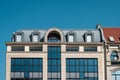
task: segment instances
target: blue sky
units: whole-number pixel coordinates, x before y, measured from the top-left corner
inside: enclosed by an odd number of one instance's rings
[[[51,27],[56,27],[62,29],[95,29],[96,24],[102,24],[103,27],[120,27],[120,0],[7,0],[0,0],[0,38],[1,36],[0,41],[0,80],[5,80],[5,54],[6,50],[5,43],[6,41],[10,41],[12,33],[16,31],[16,30],[25,29],[48,29]]]

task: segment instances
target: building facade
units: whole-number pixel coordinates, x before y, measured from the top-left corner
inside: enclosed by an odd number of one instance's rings
[[[113,42],[108,43],[105,37],[107,35],[104,35],[105,33],[104,29],[101,28],[101,25],[97,25],[97,28],[92,30],[61,30],[57,28],[51,28],[47,30],[20,30],[13,33],[11,42],[6,42],[7,49],[6,54],[6,80],[107,80],[108,77],[108,80],[118,80],[117,78],[113,79],[112,79],[113,77],[110,72],[112,70],[119,70],[118,55],[116,56],[117,60],[113,61],[114,63],[111,62],[109,57],[112,50],[111,50],[110,46],[113,47]],[[114,50],[118,52],[119,48],[119,44],[114,43],[116,48],[116,46],[118,47]],[[114,59],[114,54],[110,59]],[[117,65],[113,65],[116,64],[117,62]]]

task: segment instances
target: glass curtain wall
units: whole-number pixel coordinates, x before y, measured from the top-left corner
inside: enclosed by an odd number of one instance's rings
[[[91,59],[87,58],[74,58],[76,59],[72,58],[67,58],[66,61],[66,80],[98,80],[98,63],[97,59],[93,58],[94,59],[89,58]]]
[[[61,80],[61,47],[59,46],[48,46],[48,80]]]
[[[42,59],[40,58],[12,58],[11,61],[11,80],[41,80],[44,78],[42,77],[43,73],[42,75],[43,70],[41,69],[43,69],[42,66],[43,62],[42,64]]]

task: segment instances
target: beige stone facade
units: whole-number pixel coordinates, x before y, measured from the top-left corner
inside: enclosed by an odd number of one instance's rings
[[[98,44],[91,44],[91,46],[97,46],[97,52],[84,52],[84,46],[89,45],[87,44],[77,44],[79,47],[79,52],[67,52],[66,50],[66,46],[70,46],[67,44],[67,45],[63,43],[61,45],[61,80],[66,80],[66,58],[97,58],[98,60],[98,79],[101,80],[105,80],[105,74],[104,70],[105,72],[104,58],[103,45],[102,43]],[[11,58],[42,58],[43,60],[43,80],[47,80],[47,72],[48,74],[47,69],[47,46],[52,44],[47,43],[49,44],[46,43],[44,45],[42,42],[43,50],[40,52],[30,52],[29,49],[30,45],[31,46],[30,42],[29,45],[27,42],[26,45],[22,44],[18,44],[24,46],[25,50],[26,51],[21,51],[17,52],[15,51],[11,51],[11,47],[15,45],[15,43],[12,44],[11,42],[9,45],[9,42],[7,46],[6,61],[6,80],[12,80],[10,79],[11,73],[10,75],[11,71]],[[74,44],[72,44],[72,46],[77,46]],[[31,44],[34,45],[34,46],[37,44]],[[56,45],[58,44],[53,44]]]

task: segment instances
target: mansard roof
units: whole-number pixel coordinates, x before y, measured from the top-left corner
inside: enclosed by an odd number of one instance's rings
[[[44,39],[47,32],[47,31],[56,29],[62,32],[60,33],[62,34],[64,39],[63,38],[64,41],[62,42],[66,42],[67,41],[66,38],[67,34],[71,32],[76,33],[76,40],[77,38],[76,42],[85,42],[84,37],[86,33],[93,33],[94,35],[94,42],[101,42],[102,41],[101,36],[99,29],[92,29],[78,30],[73,30],[75,29],[71,30],[62,30],[55,28],[51,28],[47,30],[40,30],[42,29],[36,30],[19,30],[13,33],[17,33],[21,32],[24,33],[24,42],[30,42],[30,35],[34,32],[39,32],[40,34],[40,38],[41,40],[39,41],[44,42],[46,41]],[[15,34],[13,34],[13,35],[14,35]],[[12,41],[13,41],[13,40],[12,39]]]

